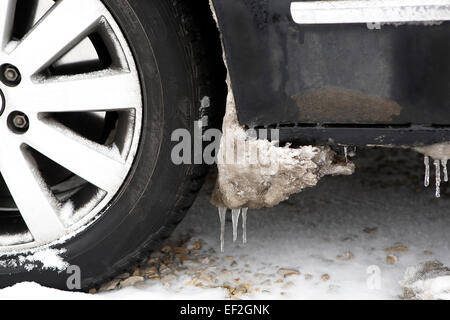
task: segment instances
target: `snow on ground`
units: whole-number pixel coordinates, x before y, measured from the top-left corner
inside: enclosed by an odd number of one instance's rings
[[[39,298],[46,297],[50,298],[139,299],[219,299],[231,297],[245,299],[398,299],[404,294],[400,284],[407,268],[425,261],[438,260],[446,266],[450,266],[450,188],[443,184],[441,199],[434,199],[434,188],[424,189],[423,184],[423,158],[418,154],[407,150],[370,149],[359,151],[356,161],[356,175],[343,177],[328,177],[322,180],[316,188],[309,189],[274,208],[248,212],[248,245],[232,244],[231,220],[227,222],[225,253],[220,253],[219,235],[220,231],[217,210],[208,203],[215,178],[210,177],[189,214],[176,230],[173,239],[185,238],[187,234],[201,244],[201,248],[187,256],[185,262],[168,281],[147,280],[134,286],[93,295],[72,294],[44,288],[31,284],[21,284],[0,291],[0,299],[12,297]],[[284,277],[277,272],[283,268],[297,271],[301,274]],[[375,279],[367,272],[375,269]]]

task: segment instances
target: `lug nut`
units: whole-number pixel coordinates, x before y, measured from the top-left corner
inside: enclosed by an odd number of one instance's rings
[[[11,67],[6,67],[4,71],[4,75],[5,79],[11,82],[16,82],[19,78],[20,76],[18,72],[15,68]]]
[[[22,134],[26,132],[29,128],[29,120],[27,116],[23,113],[18,111],[13,111],[15,112],[10,113],[8,117],[8,126],[11,131],[17,134]]]
[[[19,129],[23,129],[27,126],[28,122],[25,115],[18,114],[14,116],[13,121],[14,126]]]
[[[5,64],[0,66],[0,79],[4,84],[8,86],[13,87],[18,86],[21,81],[21,75],[18,69],[14,66],[10,64]]]

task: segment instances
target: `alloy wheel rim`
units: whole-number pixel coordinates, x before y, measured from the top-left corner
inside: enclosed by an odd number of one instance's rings
[[[23,220],[25,228],[11,232],[6,224],[0,226],[0,253],[11,250],[34,248],[70,237],[84,228],[111,202],[127,178],[136,154],[141,132],[142,106],[141,88],[137,68],[130,48],[114,18],[100,0],[61,0],[55,3],[51,0],[34,0],[38,8],[46,8],[44,12],[22,38],[17,38],[14,27],[18,20],[16,12],[21,0],[1,0],[0,5],[0,66],[8,65],[19,72],[20,82],[13,73],[0,75],[0,88],[3,97],[0,114],[0,173],[6,187],[6,200],[10,194],[15,206],[0,206],[0,212],[16,212],[19,220]],[[103,126],[102,131],[87,135],[82,119],[94,119]],[[95,43],[101,43],[102,50],[107,49],[108,63],[103,62]],[[61,171],[62,178],[55,182],[51,173],[46,171]],[[61,64],[68,57],[77,59],[78,50],[79,61]],[[97,57],[85,57],[87,52]],[[90,48],[82,52],[81,47]],[[106,135],[102,139],[96,135]],[[92,68],[94,59],[97,64]]]

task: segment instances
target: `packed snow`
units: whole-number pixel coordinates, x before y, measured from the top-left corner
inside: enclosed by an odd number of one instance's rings
[[[0,266],[5,267],[17,267],[21,266],[30,271],[34,269],[39,268],[44,270],[48,270],[63,271],[69,266],[67,262],[61,256],[67,251],[64,249],[52,249],[44,247],[19,255],[13,259],[8,255],[0,256]]]

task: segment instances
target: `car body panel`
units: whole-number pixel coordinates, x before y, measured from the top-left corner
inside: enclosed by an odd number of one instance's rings
[[[372,30],[365,24],[302,25],[294,23],[290,10],[291,0],[213,0],[222,35],[236,101],[239,121],[248,127],[267,126],[333,124],[343,126],[353,126],[362,124],[366,126],[427,126],[444,127],[450,124],[450,68],[450,24],[446,22],[427,26],[421,24],[399,25],[384,25],[378,30]]]

